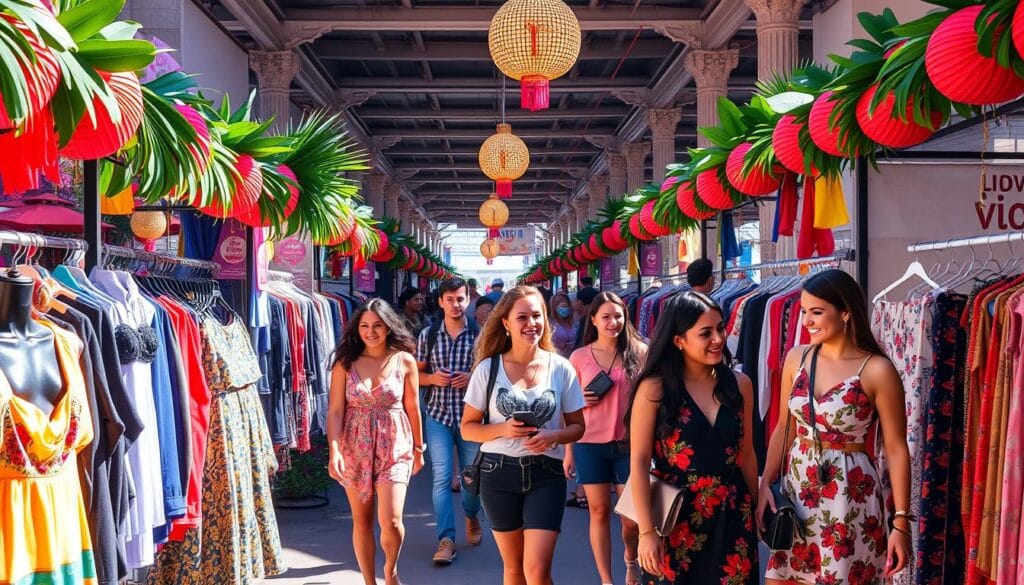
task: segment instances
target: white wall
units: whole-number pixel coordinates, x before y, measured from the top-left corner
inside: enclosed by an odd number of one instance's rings
[[[222,95],[227,94],[234,109],[243,102],[249,94],[249,71],[247,54],[224,32],[210,20],[208,16],[193,4],[192,0],[181,0],[182,6],[181,48],[179,47],[179,61],[186,72],[197,75],[197,82],[205,94],[218,105]]]
[[[815,60],[822,64],[827,62],[827,54],[832,53],[847,56],[852,52],[852,47],[845,44],[851,39],[867,37],[857,18],[859,12],[868,12],[879,15],[886,7],[892,9],[900,23],[904,23],[923,16],[935,6],[926,4],[921,0],[838,0],[833,6],[813,18],[813,41]]]
[[[905,251],[908,244],[999,233],[1024,229],[1024,166],[988,163],[985,168],[985,208],[978,210],[982,169],[979,164],[955,164],[942,163],[920,164],[880,164],[880,172],[869,172],[869,293],[872,297],[903,274],[914,255]],[[955,254],[927,252],[917,255],[928,270],[942,257],[943,265],[950,256],[961,262],[971,260],[970,250],[961,250]],[[993,246],[993,255],[1004,260],[1010,257],[1012,249],[1004,243]],[[979,261],[989,257],[988,247],[983,246],[974,249]],[[893,292],[898,298],[907,291],[907,286]],[[1016,244],[1015,256],[1023,252],[1021,244]]]

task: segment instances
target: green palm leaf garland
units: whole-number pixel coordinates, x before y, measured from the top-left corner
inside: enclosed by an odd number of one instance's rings
[[[358,221],[353,203],[361,200],[358,184],[345,176],[345,173],[369,169],[366,154],[357,148],[345,133],[340,115],[319,111],[311,114],[301,121],[298,127],[288,133],[293,139],[291,152],[280,161],[294,172],[301,191],[296,209],[284,228],[282,235],[290,235],[300,232],[309,233],[314,242],[327,242],[341,233],[339,226],[342,221]]]

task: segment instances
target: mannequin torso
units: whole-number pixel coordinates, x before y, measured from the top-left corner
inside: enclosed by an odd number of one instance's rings
[[[64,384],[54,345],[54,337],[51,331],[31,319],[33,287],[32,281],[13,272],[0,276],[0,368],[14,395],[34,405],[49,415],[60,398]]]

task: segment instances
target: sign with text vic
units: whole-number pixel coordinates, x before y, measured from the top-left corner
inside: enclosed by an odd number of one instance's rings
[[[869,171],[868,195],[868,288],[869,298],[897,279],[916,257],[905,250],[909,244],[1003,233],[1024,230],[1024,166],[1009,164],[927,164],[880,164],[878,172]],[[963,248],[938,253],[921,254],[919,260],[928,267],[939,259],[944,263],[950,259],[960,263],[971,260],[971,249]],[[1012,251],[1004,243],[992,247],[996,259],[1008,258]],[[990,251],[986,247],[973,250],[978,258],[986,258]]]
[[[532,226],[517,228],[503,228],[499,230],[499,236],[497,239],[499,246],[499,255],[523,255],[532,254],[535,246],[536,229]]]

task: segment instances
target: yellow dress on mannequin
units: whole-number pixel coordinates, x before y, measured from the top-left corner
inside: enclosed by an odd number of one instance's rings
[[[92,441],[93,431],[82,371],[79,364],[80,342],[72,335],[46,322],[40,322],[53,332],[55,349],[64,384],[64,390],[49,416],[36,406],[14,395],[5,377],[0,371],[0,584],[10,583],[20,585],[49,584],[63,585],[96,583],[95,568],[89,529],[79,480],[76,453]]]

